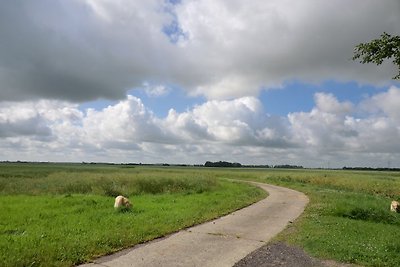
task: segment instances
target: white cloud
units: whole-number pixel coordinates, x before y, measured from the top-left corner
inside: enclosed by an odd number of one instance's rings
[[[272,116],[265,113],[262,103],[256,97],[246,97],[229,100],[211,100],[182,112],[171,110],[165,118],[156,117],[143,103],[139,98],[131,96],[101,110],[88,109],[80,112],[77,105],[66,102],[56,101],[0,102],[0,160],[32,160],[142,162],[201,163],[207,160],[227,160],[253,164],[298,164],[316,167],[327,167],[330,161],[332,167],[359,165],[386,166],[388,160],[392,161],[392,166],[400,166],[399,158],[400,144],[400,125],[397,103],[400,103],[400,88],[392,87],[387,90],[367,98],[359,104],[339,101],[333,94],[319,93],[314,95],[315,106],[311,111],[290,113],[285,117]]]
[[[323,112],[337,114],[347,114],[351,113],[352,109],[353,108],[351,103],[347,101],[347,102],[340,103],[335,97],[333,94],[320,93],[316,93],[314,97],[317,109]]]
[[[287,140],[286,131],[281,120],[273,118],[265,113],[262,104],[257,98],[251,97],[244,97],[228,101],[222,101],[212,100],[193,108],[193,110],[178,114],[173,109],[169,113],[166,122],[171,131],[178,136],[184,136],[193,142],[200,141],[209,141],[237,146],[253,146],[257,145],[285,147],[291,146],[290,142]]]
[[[74,124],[80,122],[82,115],[80,111],[76,109],[76,105],[58,101],[49,101],[43,100],[36,102],[2,102],[0,106],[0,136],[4,137],[23,136],[32,136],[35,138],[42,138],[50,136],[54,130],[53,125],[58,124],[65,125],[69,123]]]
[[[102,147],[103,142],[109,142],[110,144],[118,142],[127,143],[134,143],[149,142],[160,143],[168,141],[163,131],[158,125],[158,120],[143,104],[140,99],[129,95],[126,100],[121,101],[113,106],[109,106],[101,111],[97,111],[92,109],[88,109],[82,123],[85,134],[86,142]]]
[[[361,108],[372,113],[383,112],[387,116],[399,122],[400,122],[400,91],[398,87],[392,86],[387,92],[381,93],[374,96],[366,100],[360,104]]]
[[[302,112],[292,113],[288,115],[293,131],[294,138],[298,144],[304,144],[318,151],[318,153],[328,153],[340,151],[355,155],[372,153],[385,153],[387,157],[392,153],[398,154],[400,150],[400,126],[398,118],[397,107],[396,103],[400,103],[400,89],[392,86],[386,93],[380,93],[365,100],[360,104],[358,113],[362,114],[366,106],[373,113],[365,114],[358,118],[352,114],[351,104],[347,102],[341,103],[332,95],[320,93],[315,96],[317,106],[310,112]],[[388,100],[387,105],[385,104],[384,100]]]

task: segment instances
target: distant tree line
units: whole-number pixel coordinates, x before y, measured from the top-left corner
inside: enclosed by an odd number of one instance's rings
[[[364,167],[344,167],[341,169],[346,170],[351,170],[368,171],[400,171],[400,168],[380,168]]]
[[[204,167],[225,167],[238,168],[242,167],[247,168],[276,168],[295,169],[303,169],[303,166],[293,165],[287,165],[289,164],[281,165],[273,165],[275,166],[269,165],[243,165],[239,163],[233,163],[224,161],[220,161],[216,162],[207,161],[204,165]]]
[[[303,166],[295,165],[290,165],[286,164],[284,165],[275,165],[274,168],[278,168],[289,169],[303,169]]]
[[[233,163],[224,161],[212,162],[208,161],[203,165],[206,167],[237,167],[235,168],[239,167],[243,167],[242,166],[240,163]]]

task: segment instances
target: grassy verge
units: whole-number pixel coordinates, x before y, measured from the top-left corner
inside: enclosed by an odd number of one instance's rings
[[[31,171],[18,167],[12,171],[3,165],[0,173],[2,173],[0,193],[0,266],[69,266],[87,261],[96,256],[105,254],[159,237],[186,227],[215,218],[247,205],[264,197],[265,193],[259,189],[250,186],[216,179],[205,173],[167,169],[159,170],[147,168],[135,169],[124,169],[111,167],[87,169],[80,166],[76,168],[62,166],[58,168],[52,165],[50,170],[40,166],[24,166]],[[134,206],[131,211],[119,212],[113,209],[113,196],[116,192],[128,194]]]

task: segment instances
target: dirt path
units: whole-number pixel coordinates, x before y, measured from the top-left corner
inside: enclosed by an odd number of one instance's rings
[[[232,266],[251,252],[261,247],[273,237],[285,228],[287,224],[296,219],[303,211],[309,199],[302,193],[286,188],[260,183],[253,183],[270,193],[268,197],[250,206],[218,219],[180,231],[165,238],[158,239],[120,252],[116,254],[97,259],[94,263],[83,266],[151,266]]]

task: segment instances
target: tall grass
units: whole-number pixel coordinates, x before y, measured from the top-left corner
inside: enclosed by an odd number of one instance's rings
[[[188,173],[171,173],[152,170],[140,171],[131,171],[124,169],[111,169],[101,170],[97,172],[84,170],[77,171],[73,170],[66,171],[62,169],[56,169],[52,172],[46,171],[40,177],[36,172],[34,167],[31,173],[27,173],[23,175],[17,173],[7,176],[3,173],[0,177],[0,195],[15,195],[19,194],[30,195],[35,195],[50,194],[54,195],[65,194],[94,194],[107,196],[149,194],[180,193],[200,193],[212,190],[216,185],[216,178],[211,176],[195,173],[188,175]]]

